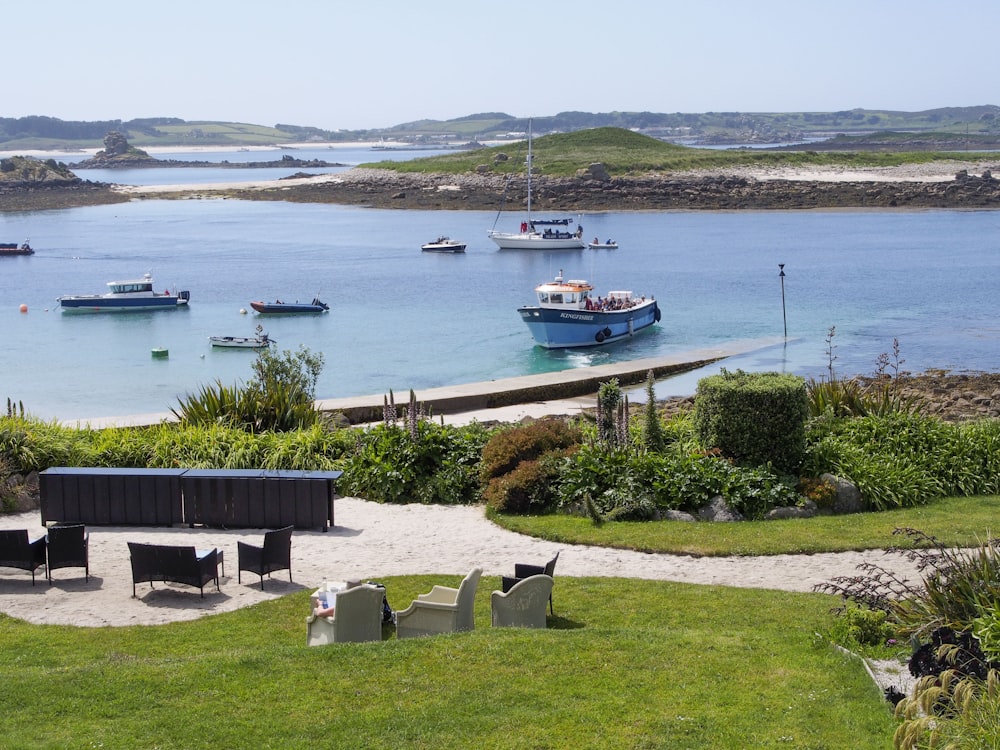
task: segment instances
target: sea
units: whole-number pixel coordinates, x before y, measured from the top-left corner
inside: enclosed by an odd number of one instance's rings
[[[816,378],[870,374],[888,364],[889,371],[1000,371],[1000,211],[954,210],[620,211],[571,215],[588,239],[616,240],[618,250],[532,251],[498,250],[486,236],[489,228],[515,229],[523,217],[515,212],[394,210],[345,206],[217,199],[142,200],[116,205],[0,214],[0,243],[30,240],[36,255],[0,258],[0,397],[42,419],[68,421],[166,413],[206,385],[245,383],[252,375],[253,351],[211,348],[209,336],[251,336],[260,325],[281,352],[322,354],[324,363],[315,394],[322,399],[394,392],[397,402],[422,389],[691,352],[746,340],[771,339],[771,345],[656,384],[657,398],[694,393],[699,379],[722,369],[785,372]],[[597,294],[627,289],[659,300],[662,322],[626,341],[594,349],[547,350],[535,345],[516,308],[534,301],[533,288],[557,275],[591,280]],[[205,150],[155,155],[175,159],[271,161],[287,154],[343,164],[323,169],[160,168],[122,171],[78,170],[83,179],[138,185],[234,182],[283,178],[298,171],[335,172],[365,162],[426,156],[435,151],[373,150],[367,145],[243,151]],[[104,293],[108,281],[141,277],[150,272],[158,289],[190,291],[189,309],[127,314],[72,314],[59,311],[59,295]],[[309,301],[317,296],[331,308],[320,316],[258,316],[250,307],[251,300]],[[465,255],[422,253],[419,245],[443,234],[468,243]],[[89,154],[35,154],[71,164]]]

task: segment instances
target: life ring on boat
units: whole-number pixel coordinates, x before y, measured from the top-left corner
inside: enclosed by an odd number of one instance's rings
[[[602,331],[598,331],[595,336],[595,340],[599,343],[602,343],[605,339],[606,337],[602,329]]]
[[[654,314],[654,318],[656,322],[660,322],[661,318],[661,312],[659,308],[657,307]]]

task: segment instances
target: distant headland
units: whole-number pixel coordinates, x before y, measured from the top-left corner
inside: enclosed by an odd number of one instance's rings
[[[145,151],[129,144],[127,137],[121,132],[111,131],[104,137],[104,149],[97,152],[93,157],[67,165],[71,169],[122,169],[175,167],[179,168],[204,167],[243,169],[254,168],[318,168],[347,166],[316,159],[301,160],[286,154],[279,160],[241,162],[161,159],[152,156]]]

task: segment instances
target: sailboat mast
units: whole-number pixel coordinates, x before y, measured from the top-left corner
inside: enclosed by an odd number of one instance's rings
[[[529,119],[528,140],[527,171],[527,216],[530,232],[531,226],[531,209],[532,193],[531,189],[532,171],[532,123]]]

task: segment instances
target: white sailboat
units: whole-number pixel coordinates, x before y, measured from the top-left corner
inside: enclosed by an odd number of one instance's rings
[[[492,228],[488,233],[489,238],[495,242],[500,249],[532,249],[565,250],[583,249],[586,245],[583,239],[583,229],[579,224],[574,232],[571,228],[571,218],[543,220],[532,218],[532,139],[531,126],[529,121],[527,167],[527,218],[521,222],[520,232],[502,232]]]

